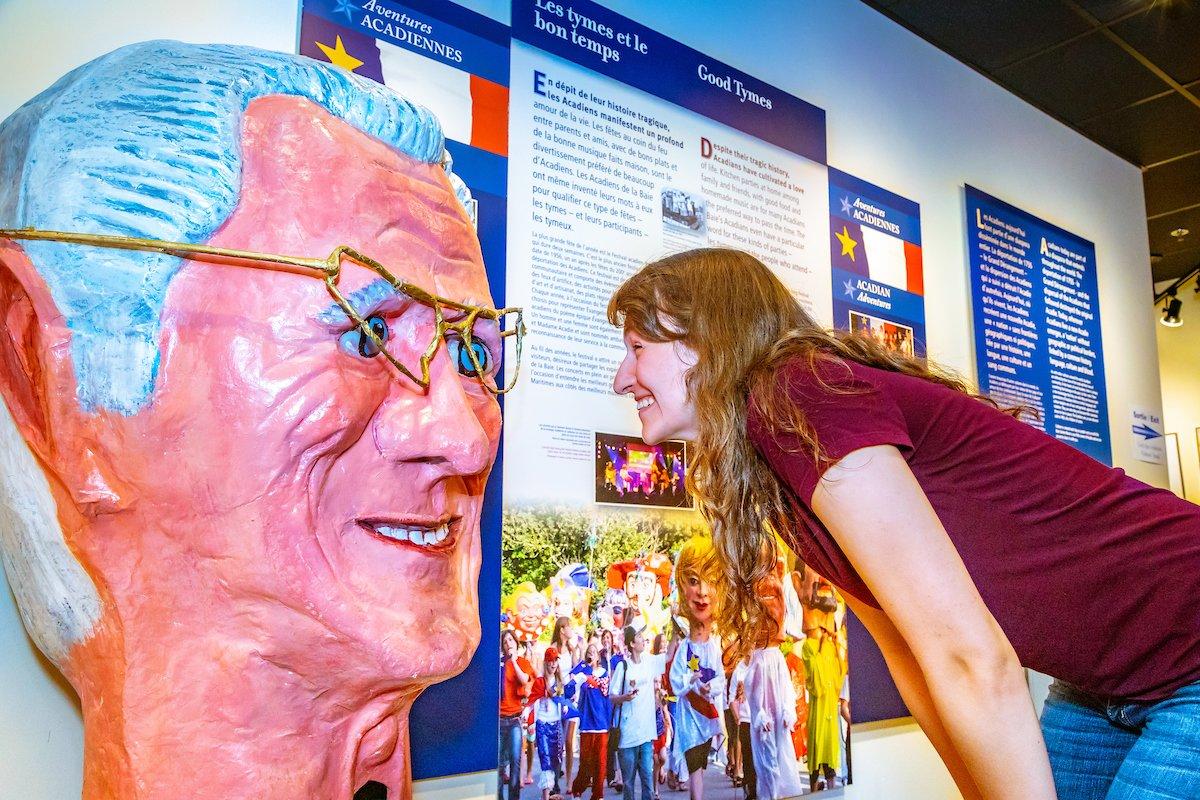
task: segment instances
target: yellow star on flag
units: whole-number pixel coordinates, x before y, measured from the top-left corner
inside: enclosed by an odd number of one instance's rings
[[[688,662],[688,669],[694,671],[698,671],[700,667],[700,661],[697,655],[693,655],[691,659]]]
[[[835,236],[841,244],[841,255],[848,255],[852,261],[855,261],[855,255],[854,250],[858,243],[849,233],[847,226],[843,225],[843,232],[835,232]]]
[[[364,63],[364,62],[355,58],[345,50],[341,37],[339,34],[336,38],[335,46],[331,48],[327,45],[320,42],[315,42],[332,64],[352,72]]]

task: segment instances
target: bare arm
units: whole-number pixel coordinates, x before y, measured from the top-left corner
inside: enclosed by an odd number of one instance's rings
[[[528,673],[522,670],[520,663],[521,659],[519,658],[513,658],[512,663],[514,670],[514,674],[519,684],[523,686],[528,684],[533,680],[532,670]]]
[[[965,800],[983,800],[966,765],[955,748],[938,714],[921,670],[907,645],[883,612],[859,602],[848,595],[844,595],[847,603],[866,628],[879,647],[903,700],[945,764]]]
[[[610,679],[609,688],[610,692],[609,699],[614,705],[619,706],[633,699],[636,694],[636,689],[627,691],[623,693],[615,693],[616,687],[620,684],[624,689],[627,675],[627,668],[626,661],[618,664],[617,669],[621,670],[622,679],[618,680],[616,676],[617,672],[615,669]]]
[[[1056,797],[1045,749],[1019,661],[1007,638],[983,602],[962,561],[902,455],[892,446],[875,446],[854,451],[828,470],[815,490],[811,505],[874,594],[924,680],[931,708],[981,796],[994,800],[1052,800]]]

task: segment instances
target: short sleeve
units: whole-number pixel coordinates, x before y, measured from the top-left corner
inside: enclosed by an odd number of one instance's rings
[[[819,463],[795,435],[772,432],[758,414],[751,399],[747,434],[769,465],[805,504],[809,505],[818,482],[827,469],[853,451],[870,446],[893,445],[905,453],[911,452],[912,444],[904,416],[880,377],[880,371],[832,358],[812,367],[799,359],[780,366],[776,379],[785,382],[787,398],[801,409],[823,452],[824,459]]]

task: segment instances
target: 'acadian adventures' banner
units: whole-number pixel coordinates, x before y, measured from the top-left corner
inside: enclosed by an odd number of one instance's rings
[[[924,355],[926,342],[919,204],[833,168],[829,168],[830,227],[834,326],[872,336],[891,349],[910,355]]]

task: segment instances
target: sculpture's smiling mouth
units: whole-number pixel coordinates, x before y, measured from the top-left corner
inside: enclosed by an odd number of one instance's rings
[[[449,551],[455,543],[461,526],[461,517],[447,515],[436,519],[415,517],[403,518],[374,518],[356,520],[359,526],[376,537],[396,544],[430,552]]]

